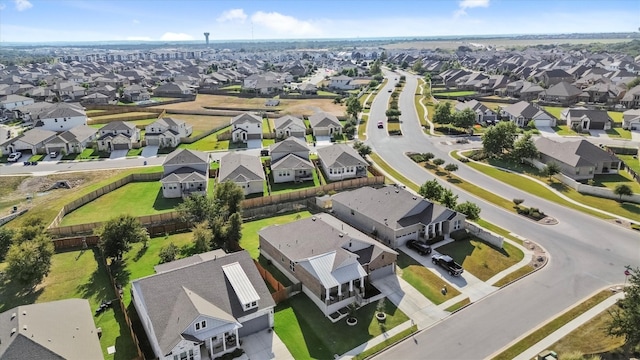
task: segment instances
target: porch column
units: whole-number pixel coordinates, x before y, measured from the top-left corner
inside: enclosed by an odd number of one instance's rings
[[[349,293],[352,293],[353,291],[353,280],[350,280],[349,283]]]
[[[209,340],[209,345],[210,345],[208,350],[210,358],[213,358],[213,344],[212,337],[210,337]]]
[[[441,236],[442,232],[442,222],[440,222],[437,224],[438,230],[438,232]]]
[[[227,334],[225,331],[223,334],[222,344],[223,342],[223,352],[226,351],[226,338]]]
[[[237,328],[233,329],[235,330],[235,337],[236,343],[236,347],[239,347],[239,343],[238,330]]]
[[[341,295],[342,297],[341,285],[343,284],[339,284],[338,287],[338,297],[339,299]]]
[[[325,288],[325,302],[330,300],[330,293],[328,288]]]

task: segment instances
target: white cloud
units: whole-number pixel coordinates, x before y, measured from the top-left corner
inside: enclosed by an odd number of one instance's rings
[[[146,36],[129,36],[124,39],[127,41],[152,41],[152,39],[150,37]]]
[[[138,24],[141,22],[139,20],[135,19],[133,19],[132,22],[134,24]]]
[[[233,21],[237,20],[238,21],[243,22],[246,20],[247,16],[243,9],[231,9],[223,12],[216,20],[219,22]]]
[[[293,37],[303,35],[318,35],[322,33],[320,29],[310,22],[297,19],[291,16],[281,14],[277,12],[265,12],[259,11],[252,15],[251,20],[255,23],[263,26],[280,34],[287,34]]]
[[[19,11],[23,11],[29,9],[33,7],[32,3],[28,0],[14,0],[15,5],[17,10]]]
[[[167,32],[161,36],[160,40],[165,41],[186,41],[195,39],[191,35],[184,33],[179,33]]]
[[[485,8],[489,6],[490,0],[463,0],[459,2],[459,9],[454,12],[454,16],[457,17],[464,15],[466,15],[466,9],[471,8],[481,7],[485,7]]]

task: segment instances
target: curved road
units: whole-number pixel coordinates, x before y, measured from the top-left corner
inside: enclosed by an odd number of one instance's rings
[[[559,225],[540,225],[497,207],[459,189],[454,188],[461,201],[469,200],[481,205],[483,218],[517,234],[533,240],[545,247],[550,255],[550,261],[544,269],[497,292],[416,335],[416,341],[405,341],[376,357],[382,359],[392,358],[401,359],[425,358],[476,359],[488,357],[525,333],[601,288],[624,281],[624,265],[640,265],[640,237],[636,232],[536,197],[488,177],[460,163],[456,175],[508,199],[523,198],[527,206],[535,206],[559,220]],[[399,75],[387,72],[390,81],[373,101],[367,131],[367,142],[384,160],[409,179],[419,184],[434,177],[403,154],[408,151],[434,153],[436,157],[454,161],[448,156],[449,151],[460,146],[443,144],[447,138],[429,136],[423,133],[414,106],[414,96],[417,85],[417,78],[406,73],[407,83],[399,98],[403,136],[389,137],[385,129],[376,129],[377,120],[386,122],[384,114],[390,95],[387,90],[393,87]],[[437,179],[448,187],[452,186]]]

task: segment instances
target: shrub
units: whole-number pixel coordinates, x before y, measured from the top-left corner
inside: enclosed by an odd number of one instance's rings
[[[518,206],[521,205],[524,201],[524,199],[516,198],[515,198],[512,200],[513,202],[516,206],[516,207],[520,207]]]
[[[159,255],[161,264],[164,263],[174,261],[177,255],[178,251],[178,247],[172,242],[170,244],[165,247],[163,247],[160,251]]]

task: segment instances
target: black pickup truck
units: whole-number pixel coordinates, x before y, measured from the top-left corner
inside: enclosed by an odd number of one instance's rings
[[[461,265],[455,262],[450,256],[442,254],[436,254],[432,256],[432,263],[440,266],[446,270],[452,276],[460,276],[464,271]]]

